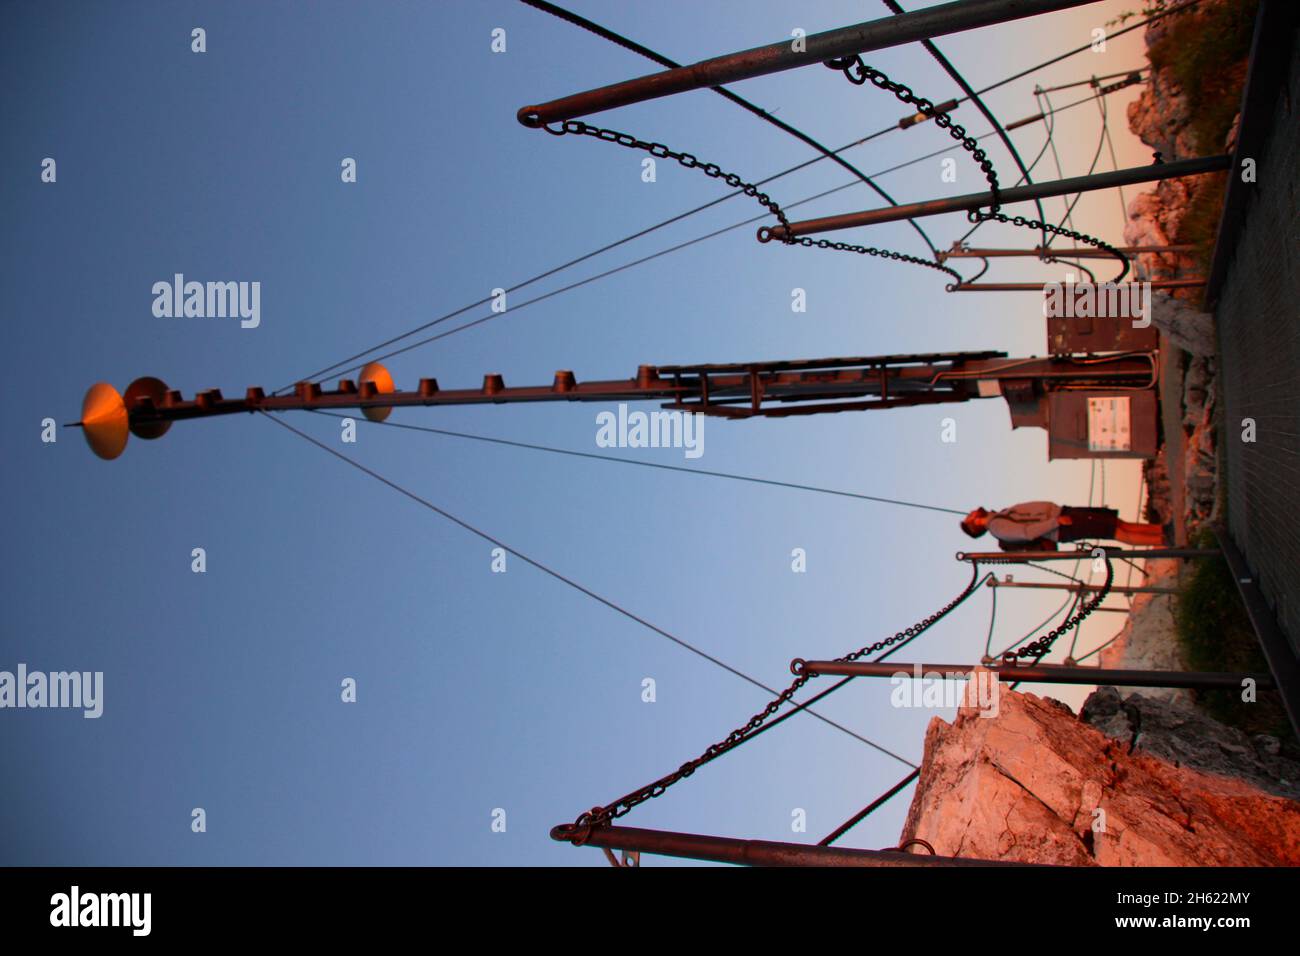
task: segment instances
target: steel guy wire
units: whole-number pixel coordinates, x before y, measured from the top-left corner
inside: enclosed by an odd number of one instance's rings
[[[260,415],[331,455],[471,533],[493,544],[549,576],[739,678],[769,693],[776,694],[776,690],[607,598],[487,533],[353,459],[265,411],[258,411]],[[914,763],[842,725],[814,711],[808,710],[810,715],[890,757],[911,767],[916,767]]]

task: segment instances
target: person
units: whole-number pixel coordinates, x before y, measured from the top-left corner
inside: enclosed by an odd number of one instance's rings
[[[979,537],[988,532],[998,539],[1002,551],[1057,550],[1058,543],[1082,540],[1109,539],[1136,546],[1158,547],[1164,544],[1164,532],[1160,525],[1126,522],[1119,519],[1117,511],[1111,508],[1062,506],[1051,502],[1038,501],[1021,503],[992,513],[983,507],[974,508],[961,522],[962,530],[972,537]]]

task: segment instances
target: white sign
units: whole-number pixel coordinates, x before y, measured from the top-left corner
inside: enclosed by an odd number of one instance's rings
[[[1088,431],[1090,451],[1129,451],[1132,447],[1132,441],[1130,417],[1130,399],[1126,396],[1120,397],[1096,398],[1088,398]]]

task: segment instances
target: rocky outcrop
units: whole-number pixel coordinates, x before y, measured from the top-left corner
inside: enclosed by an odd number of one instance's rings
[[[1300,803],[1268,792],[1242,780],[1175,763],[1133,745],[1131,724],[1125,742],[1114,711],[1109,718],[1114,738],[1080,720],[1062,703],[1001,688],[996,716],[983,716],[978,706],[962,706],[953,724],[936,717],[927,730],[921,773],[900,841],[924,839],[941,855],[1024,862],[1092,866],[1235,866],[1300,864]]]
[[[1164,292],[1155,292],[1152,296],[1152,322],[1173,344],[1198,357],[1212,357],[1218,354],[1213,316],[1197,309],[1190,303],[1176,299]]]
[[[1181,84],[1170,70],[1153,67],[1147,83],[1126,111],[1129,127],[1163,162],[1191,158],[1200,154],[1191,131],[1192,112]],[[1139,194],[1128,204],[1125,243],[1132,245],[1170,245],[1179,241],[1179,227],[1197,192],[1211,182],[1206,176],[1161,181],[1152,191]],[[1161,279],[1192,275],[1198,270],[1194,257],[1181,253],[1149,253],[1138,256],[1138,273],[1145,279]],[[1143,35],[1147,50],[1162,42],[1183,17],[1200,17],[1210,8],[1234,0],[1205,0],[1198,9],[1176,17],[1165,18],[1149,25]],[[1199,296],[1199,290],[1176,290],[1174,298],[1193,300]]]
[[[1142,693],[1130,693],[1126,698],[1114,687],[1101,687],[1084,702],[1078,718],[1131,749],[1147,753],[1170,764],[1241,779],[1264,791],[1300,801],[1300,764],[1283,754],[1282,741],[1265,733],[1251,736],[1236,728],[1225,725],[1194,710]]]
[[[1216,423],[1218,391],[1217,359],[1192,357],[1184,376],[1183,406],[1185,509],[1183,520],[1190,536],[1194,537],[1197,529],[1218,519]]]
[[[1190,354],[1184,374],[1182,437],[1182,468],[1186,489],[1183,514],[1162,516],[1177,519],[1192,537],[1199,527],[1216,519],[1215,374],[1217,346],[1213,317],[1195,308],[1200,289],[1187,289],[1153,295],[1152,321],[1163,332],[1165,342]],[[1200,153],[1191,133],[1192,114],[1186,95],[1171,70],[1153,67],[1146,85],[1127,110],[1130,129],[1164,161],[1193,157]],[[1213,187],[1212,177],[1191,177],[1160,182],[1154,190],[1137,195],[1129,204],[1124,241],[1134,245],[1167,245],[1180,241],[1180,226],[1199,190]],[[1179,252],[1139,255],[1138,272],[1143,279],[1185,278],[1200,272],[1194,257]],[[1151,23],[1144,34],[1147,50],[1162,42],[1179,18],[1168,18]],[[1231,0],[1208,0],[1186,17],[1199,17]],[[1227,148],[1233,148],[1239,118],[1228,135]]]

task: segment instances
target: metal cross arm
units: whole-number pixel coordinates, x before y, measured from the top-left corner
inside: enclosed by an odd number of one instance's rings
[[[721,365],[640,366],[633,378],[579,382],[572,371],[558,371],[549,385],[507,386],[500,374],[487,374],[478,388],[442,389],[435,378],[421,378],[415,391],[397,390],[389,370],[375,361],[362,368],[358,380],[342,379],[333,390],[314,382],[299,382],[288,395],[269,395],[260,387],[249,387],[241,397],[227,397],[218,389],[203,390],[190,399],[153,376],[134,380],[121,395],[111,384],[98,382],[85,394],[80,425],[93,451],[102,458],[114,459],[124,451],[129,435],[151,440],[163,436],[175,421],[252,412],[323,411],[357,410],[373,421],[384,421],[395,407],[542,402],[612,402],[657,401],[674,410],[726,417],[769,416],[967,400],[979,394],[967,375],[971,368],[1004,358],[1004,353],[989,351],[759,362]]]
[[[1267,673],[1188,672],[1124,669],[1107,669],[1069,665],[1025,665],[1002,663],[984,667],[1001,681],[1087,685],[1190,688],[1241,688],[1245,680],[1254,681],[1257,687],[1270,688],[1274,686],[1273,678]],[[807,661],[797,658],[790,667],[797,674],[855,677],[873,677],[892,678],[900,674],[909,679],[961,679],[982,665],[956,664],[913,664],[892,662],[840,661]]]
[[[564,824],[551,829],[552,840],[609,849],[640,852],[676,857],[751,866],[813,866],[911,868],[1005,866],[1026,866],[1034,864],[917,854],[901,850],[874,850],[741,839],[619,826],[581,826],[574,824]]]
[[[1180,559],[1210,557],[1220,554],[1217,549],[1167,548],[1138,549],[1107,545],[1056,551],[1006,551],[984,552],[956,552],[956,560],[984,564],[1047,561],[1073,561],[1087,558],[1095,551],[1102,551],[1109,557],[1150,559],[1161,558],[1175,558]]]
[[[1170,162],[1157,162],[1149,165],[999,190],[996,196],[990,191],[824,217],[791,223],[788,228],[784,226],[761,227],[758,231],[758,240],[765,242],[877,224],[964,211],[973,211],[999,202],[1004,205],[1033,200],[1184,176],[1204,174],[1228,169],[1233,161],[1229,155],[1214,155]]]
[[[1137,351],[1092,357],[1063,355],[1009,359],[1001,352],[983,351],[698,365],[640,366],[633,378],[579,382],[572,371],[557,371],[551,384],[507,386],[500,374],[485,375],[479,388],[443,389],[435,378],[421,378],[415,390],[398,390],[388,369],[376,362],[364,366],[357,380],[342,379],[330,390],[315,382],[298,382],[291,394],[269,395],[260,387],[247,388],[241,397],[227,397],[218,389],[203,390],[189,399],[155,377],[136,378],[122,394],[105,382],[94,384],[84,397],[80,425],[94,453],[109,460],[123,453],[130,435],[157,440],[177,421],[253,412],[332,411],[355,409],[372,421],[385,421],[393,408],[483,404],[659,401],[673,415],[692,413],[728,418],[776,417],[960,402],[1002,396],[1011,404],[1013,424],[1046,426],[1050,416],[1042,409],[1050,394],[1061,390],[1108,389],[1147,390],[1155,383],[1153,355]]]
[[[793,41],[788,38],[761,47],[717,57],[520,109],[516,115],[521,124],[534,128],[656,98],[811,65],[839,57],[848,56],[1080,6],[1097,0],[958,0],[924,9],[815,34]]]

